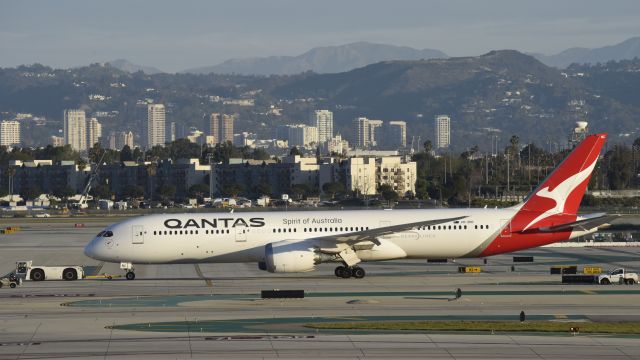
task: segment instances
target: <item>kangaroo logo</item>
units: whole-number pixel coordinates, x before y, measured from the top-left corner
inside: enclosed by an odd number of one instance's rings
[[[534,196],[551,199],[555,202],[555,206],[545,211],[529,223],[523,230],[526,230],[541,220],[563,212],[568,195],[580,184],[588,178],[595,167],[597,158],[596,158],[590,166],[571,176],[566,179],[552,190],[549,190],[549,186],[541,189]]]

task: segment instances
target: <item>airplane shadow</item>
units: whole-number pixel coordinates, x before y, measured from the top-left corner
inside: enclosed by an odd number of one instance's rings
[[[453,298],[433,297],[403,297],[406,299],[410,299],[429,300],[434,300],[453,301],[457,300],[455,297]]]

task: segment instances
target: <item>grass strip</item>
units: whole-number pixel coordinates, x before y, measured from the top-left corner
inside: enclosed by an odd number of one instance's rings
[[[578,328],[580,333],[634,334],[640,334],[640,323],[636,322],[569,322],[547,321],[527,321],[523,322],[515,321],[468,321],[461,320],[457,321],[377,321],[318,323],[304,324],[306,328],[341,330],[362,330],[433,331],[485,331],[508,332],[570,332],[571,327]]]

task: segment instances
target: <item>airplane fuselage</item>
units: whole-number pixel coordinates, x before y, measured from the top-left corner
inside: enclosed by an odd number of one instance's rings
[[[111,237],[98,236],[87,248],[93,257],[104,261],[146,263],[257,262],[264,259],[265,245],[280,241],[300,242],[332,235],[345,234],[395,225],[446,218],[465,217],[460,220],[438,225],[417,227],[413,229],[384,235],[379,238],[382,245],[369,249],[363,248],[357,252],[362,261],[383,260],[402,258],[456,258],[481,256],[488,245],[506,231],[510,231],[510,220],[518,209],[461,209],[306,211],[280,211],[224,213],[163,214],[138,217],[108,227],[101,235],[111,231]],[[544,242],[549,243],[574,237],[583,234],[555,233]]]

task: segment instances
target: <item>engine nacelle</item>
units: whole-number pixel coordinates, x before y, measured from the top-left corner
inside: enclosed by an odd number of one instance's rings
[[[322,259],[322,254],[306,242],[294,242],[286,240],[268,244],[265,247],[265,262],[258,265],[261,269],[273,273],[289,273],[313,271],[316,265],[320,263]]]

